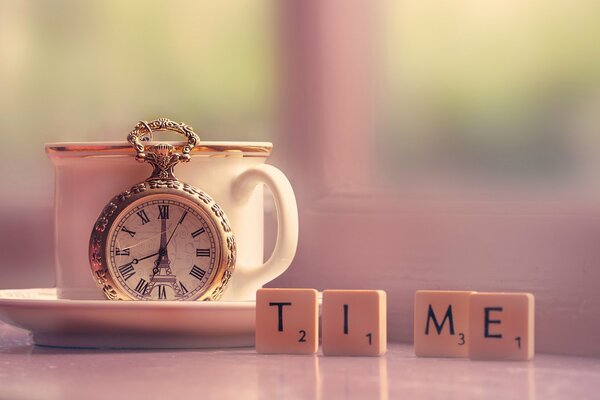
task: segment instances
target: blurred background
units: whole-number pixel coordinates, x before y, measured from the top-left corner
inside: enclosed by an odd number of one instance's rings
[[[303,1],[241,0],[226,2],[198,1],[0,1],[0,172],[4,179],[0,204],[0,287],[52,286],[52,226],[53,172],[42,147],[45,142],[122,140],[137,120],[165,116],[191,124],[205,140],[273,141],[273,162],[289,176],[299,198],[301,233],[298,255],[291,269],[274,284],[319,287],[376,287],[404,291],[390,300],[410,303],[414,288],[523,289],[547,294],[547,305],[564,305],[546,290],[553,285],[577,294],[568,307],[579,308],[582,317],[600,313],[600,299],[589,283],[600,280],[594,218],[599,190],[597,175],[600,162],[600,3],[594,0],[457,0]],[[391,322],[391,339],[410,340],[412,326]],[[590,348],[554,347],[542,338],[542,347],[552,351],[589,352]],[[572,320],[566,313],[563,318],[541,315],[551,328]],[[392,308],[392,317],[411,319],[409,305]],[[360,272],[367,265],[379,275],[344,274],[340,265]],[[515,218],[490,221],[478,217],[505,213]],[[266,215],[271,239],[275,228],[271,212]],[[345,248],[355,248],[357,253],[339,256]],[[588,332],[600,331],[597,318]],[[511,277],[492,272],[504,269]],[[413,220],[415,214],[428,220]]]

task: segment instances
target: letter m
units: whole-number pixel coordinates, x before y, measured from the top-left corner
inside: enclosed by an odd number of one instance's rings
[[[452,305],[448,306],[446,313],[440,325],[439,324],[432,307],[430,303],[428,310],[427,320],[426,324],[425,335],[429,335],[430,320],[431,322],[432,320],[438,335],[441,334],[443,327],[447,320],[449,321],[449,327],[450,335],[454,335],[454,329],[452,309]]]

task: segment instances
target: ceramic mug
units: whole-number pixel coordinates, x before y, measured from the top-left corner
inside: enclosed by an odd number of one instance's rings
[[[237,258],[235,270],[221,301],[242,301],[254,299],[256,290],[282,273],[288,268],[295,254],[298,237],[298,220],[296,200],[290,183],[281,171],[265,162],[272,149],[271,143],[229,142],[202,142],[191,151],[191,161],[176,167],[175,172],[180,181],[196,186],[210,195],[220,205],[227,215],[237,241]],[[92,142],[88,143],[52,143],[46,145],[46,152],[55,168],[55,219],[56,281],[58,297],[62,299],[105,299],[93,278],[88,259],[89,238],[94,224],[104,206],[115,195],[148,177],[149,169],[135,160],[135,151],[128,142],[113,142],[105,143]],[[263,184],[269,188],[274,198],[277,210],[278,228],[275,248],[269,259],[264,263],[263,254],[264,226]],[[183,143],[169,142],[177,147]]]

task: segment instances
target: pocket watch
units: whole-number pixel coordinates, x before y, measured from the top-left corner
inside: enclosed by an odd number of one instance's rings
[[[218,300],[226,288],[235,266],[236,252],[235,239],[224,211],[208,194],[189,184],[179,181],[173,174],[176,164],[190,162],[190,151],[201,141],[191,127],[163,118],[148,122],[140,121],[129,134],[127,138],[137,152],[136,160],[150,164],[153,170],[149,178],[116,195],[103,209],[93,227],[89,244],[89,259],[93,275],[97,284],[107,298],[113,300]],[[169,143],[145,144],[155,131],[174,131],[186,137],[187,141],[180,150]]]

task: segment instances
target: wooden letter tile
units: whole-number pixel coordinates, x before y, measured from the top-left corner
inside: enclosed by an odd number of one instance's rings
[[[420,290],[415,293],[414,316],[414,351],[417,356],[426,357],[467,357],[469,341],[468,336],[469,308],[469,298],[473,291],[450,291]]]
[[[379,356],[385,353],[387,345],[386,324],[386,292],[377,290],[324,290],[323,295],[322,318],[322,350],[325,355]]]
[[[470,340],[469,355],[470,359],[501,360],[530,360],[534,354],[534,295],[527,293],[477,293],[470,296],[470,309],[469,336]]]
[[[313,354],[318,351],[318,314],[317,291],[313,289],[270,289],[258,289],[256,297],[256,351],[260,353]]]

